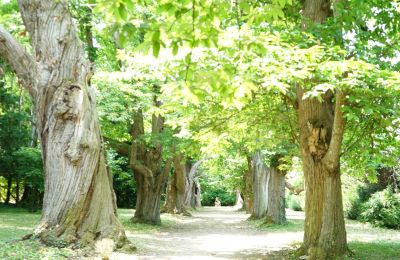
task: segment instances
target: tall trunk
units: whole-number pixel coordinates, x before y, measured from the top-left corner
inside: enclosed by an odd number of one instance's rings
[[[347,246],[342,199],[340,173],[340,150],[344,132],[345,123],[341,108],[345,101],[345,94],[337,89],[335,94],[329,91],[322,95],[322,103],[315,99],[303,99],[304,91],[300,86],[297,91],[298,114],[300,134],[300,146],[303,163],[306,201],[305,206],[305,222],[303,248],[311,259],[326,259],[344,254],[347,250]],[[306,29],[313,23],[322,23],[332,14],[330,0],[306,0],[304,4],[302,28]]]
[[[7,187],[5,200],[5,204],[9,204],[10,202],[11,197],[12,181],[12,176],[10,173],[7,178]]]
[[[18,204],[20,200],[20,183],[19,179],[16,179],[15,194],[15,203]]]
[[[303,99],[303,90],[299,88],[297,101],[299,105],[298,109],[300,134],[300,145],[304,172],[306,201],[305,204],[305,217],[304,238],[303,245],[305,252],[309,254],[310,259],[325,259],[344,254],[347,250],[347,245],[342,200],[340,173],[340,146],[342,141],[344,126],[343,116],[341,111],[341,107],[344,102],[344,93],[338,92],[336,96],[336,106],[333,101],[333,94],[329,92],[323,95],[323,101],[322,103],[314,99]]]
[[[276,167],[270,167],[270,177],[268,185],[268,206],[267,211],[266,222],[278,224],[282,224],[286,222],[285,209],[285,178],[286,172],[278,170]]]
[[[0,26],[0,55],[10,63],[23,85],[28,89],[34,103],[37,127],[41,144],[45,176],[45,190],[41,222],[35,233],[46,244],[61,246],[72,244],[79,246],[92,245],[96,240],[107,238],[114,240],[117,248],[128,245],[128,240],[116,214],[116,206],[111,177],[106,167],[104,153],[101,143],[100,132],[96,109],[95,93],[87,84],[91,74],[89,63],[84,57],[82,45],[78,38],[65,0],[51,1],[30,0],[32,1],[18,0],[20,11],[26,28],[31,38],[33,52],[32,56],[8,33]]]
[[[187,191],[188,187],[187,186],[187,180],[186,176],[187,176],[186,166],[183,154],[179,153],[174,155],[173,162],[174,168],[173,175],[169,178],[167,192],[167,196],[165,204],[163,208],[163,212],[178,214],[191,215],[186,209],[185,200],[185,193],[190,191]]]
[[[253,175],[251,163],[251,157],[247,155],[247,162],[248,166],[246,171],[244,173],[243,178],[245,186],[244,189],[243,194],[244,204],[243,202],[244,209],[247,211],[245,212],[249,214],[252,212],[253,208]]]
[[[268,184],[270,176],[269,170],[266,166],[262,159],[262,154],[258,150],[252,158],[251,162],[252,166],[253,178],[253,209],[251,215],[251,219],[260,219],[265,217],[267,212],[268,200]]]
[[[148,148],[142,139],[144,132],[143,113],[140,109],[134,116],[134,122],[132,132],[132,141],[130,157],[130,166],[134,174],[137,186],[137,197],[135,214],[132,220],[135,222],[141,222],[153,224],[161,224],[160,213],[161,195],[164,190],[166,181],[171,167],[171,160],[167,160],[163,169],[162,164],[162,145],[159,143],[154,144]],[[152,134],[158,134],[163,131],[164,119],[160,116],[152,115]]]

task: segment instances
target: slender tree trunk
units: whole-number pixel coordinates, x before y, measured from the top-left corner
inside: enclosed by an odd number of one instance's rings
[[[7,187],[5,200],[5,204],[9,204],[10,202],[11,197],[12,181],[12,177],[10,173],[7,178]]]
[[[276,167],[270,167],[270,177],[268,185],[268,206],[267,211],[266,222],[280,224],[286,223],[285,208],[285,178],[286,172],[278,170]]]
[[[167,179],[171,166],[171,160],[167,160],[163,168],[162,151],[162,145],[159,143],[153,144],[149,149],[141,138],[144,134],[143,112],[140,110],[134,115],[134,122],[132,130],[132,141],[130,157],[130,166],[134,174],[137,186],[137,197],[135,214],[132,221],[154,224],[161,224],[160,213],[161,195],[164,190]],[[152,134],[159,134],[163,131],[164,119],[160,116],[153,115],[152,120]]]
[[[258,150],[252,158],[252,162],[253,182],[253,209],[250,218],[255,219],[260,219],[265,217],[267,212],[268,200],[268,185],[270,177],[270,173],[268,169],[262,159],[262,154]]]
[[[253,208],[253,174],[251,161],[251,157],[247,155],[247,161],[248,167],[243,176],[244,180],[245,187],[243,193],[243,197],[244,201],[243,205],[246,211],[246,213],[250,214],[252,212]]]
[[[19,179],[16,179],[15,194],[16,195],[15,198],[15,203],[18,204],[20,200],[20,183]]]
[[[101,143],[100,132],[96,109],[95,93],[87,84],[91,76],[89,63],[84,57],[82,45],[78,38],[65,0],[55,1],[19,0],[20,11],[26,28],[31,38],[33,52],[32,56],[8,33],[0,26],[0,55],[8,61],[16,73],[20,81],[29,91],[35,106],[36,123],[41,145],[45,176],[45,190],[41,223],[34,233],[46,244],[57,246],[75,245],[80,247],[93,244],[97,239],[112,238],[117,249],[129,244],[122,226],[117,218],[115,198],[112,186],[111,174],[107,171],[104,154]]]

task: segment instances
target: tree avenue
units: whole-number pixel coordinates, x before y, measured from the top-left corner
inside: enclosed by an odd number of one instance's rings
[[[182,0],[178,1],[106,0],[12,0],[0,6],[0,38],[0,203],[37,209],[43,200],[40,224],[27,238],[35,238],[30,242],[72,249],[92,250],[107,258],[100,250],[134,250],[124,231],[123,222],[132,242],[143,239],[138,255],[165,256],[163,250],[177,244],[171,237],[172,231],[184,253],[186,233],[205,227],[204,232],[193,232],[193,236],[211,246],[209,220],[219,222],[213,231],[219,236],[222,228],[229,226],[229,234],[251,235],[231,256],[247,256],[246,245],[254,242],[254,231],[267,233],[274,240],[274,229],[305,231],[293,240],[300,243],[294,254],[302,259],[340,259],[354,254],[369,255],[368,251],[359,253],[365,245],[352,236],[353,228],[346,230],[345,217],[395,229],[399,229],[400,177],[400,52],[400,4],[395,1],[329,0]],[[305,221],[298,219],[298,213],[285,209],[304,210]],[[287,250],[282,248],[276,256],[289,257]],[[257,251],[248,255],[263,258]],[[242,221],[234,224],[239,214]],[[203,243],[192,243],[200,248]],[[150,229],[148,224],[159,226]]]
[[[110,237],[115,243],[115,248],[121,248],[129,244],[122,226],[116,216],[116,206],[110,174],[107,170],[101,141],[96,109],[96,100],[94,92],[87,83],[92,74],[90,63],[85,59],[81,42],[77,37],[74,25],[68,10],[67,1],[29,1],[19,0],[19,8],[26,30],[29,34],[33,52],[29,53],[4,28],[0,27],[0,54],[12,67],[22,84],[29,92],[34,103],[36,119],[44,166],[45,182],[45,192],[41,222],[34,234],[48,245],[64,246],[72,244],[79,246],[91,245],[97,240]]]

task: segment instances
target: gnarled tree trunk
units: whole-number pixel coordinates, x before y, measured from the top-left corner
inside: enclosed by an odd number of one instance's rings
[[[185,193],[188,192],[187,181],[187,175],[185,159],[183,153],[179,153],[174,155],[173,160],[173,168],[174,166],[173,175],[169,179],[167,187],[167,196],[165,204],[163,208],[162,212],[177,214],[182,214],[190,216],[191,214],[186,210],[185,199]]]
[[[184,203],[187,208],[191,208],[195,209],[197,207],[201,207],[201,189],[199,179],[200,176],[198,171],[201,164],[206,159],[202,159],[193,164],[188,159],[186,166],[186,171],[187,169],[188,173],[186,176],[186,186]]]
[[[341,108],[345,101],[345,94],[337,89],[335,94],[329,91],[322,95],[323,102],[311,98],[303,99],[304,92],[303,88],[298,88],[297,94],[298,112],[300,135],[300,146],[303,164],[306,200],[305,205],[305,222],[303,248],[311,259],[325,259],[343,255],[347,250],[347,244],[343,210],[340,173],[340,150],[344,132],[345,123]],[[305,0],[303,14],[303,28],[306,29],[310,23],[323,23],[328,16],[332,15],[330,0]]]
[[[250,219],[260,219],[265,217],[267,212],[268,200],[268,185],[270,177],[270,171],[266,166],[262,159],[262,155],[260,151],[257,151],[251,160],[253,179],[252,183],[253,185],[253,207]]]
[[[33,51],[32,56],[8,33],[0,26],[0,55],[10,63],[22,84],[27,88],[35,105],[35,112],[44,165],[45,179],[45,190],[41,222],[35,233],[47,244],[58,246],[73,244],[80,246],[91,245],[96,240],[109,237],[116,242],[116,247],[122,247],[128,243],[123,228],[116,215],[116,206],[110,173],[106,169],[105,159],[101,143],[99,125],[97,117],[95,96],[94,92],[87,84],[91,71],[88,61],[85,59],[81,43],[77,37],[75,29],[66,1],[19,0],[20,11],[26,28],[30,35]]]
[[[140,109],[134,116],[134,122],[132,132],[132,141],[130,157],[130,166],[134,174],[137,186],[137,197],[135,214],[132,220],[135,222],[140,222],[154,224],[161,224],[160,213],[161,195],[164,190],[166,182],[171,165],[171,161],[168,159],[163,168],[162,151],[162,147],[161,143],[154,143],[151,147],[147,147],[142,138],[144,134],[143,113]],[[160,116],[152,115],[152,134],[158,134],[163,131],[164,119]]]
[[[278,224],[282,224],[286,222],[285,209],[285,178],[286,172],[279,170],[275,167],[270,167],[270,177],[268,185],[268,202],[266,218],[266,222]]]

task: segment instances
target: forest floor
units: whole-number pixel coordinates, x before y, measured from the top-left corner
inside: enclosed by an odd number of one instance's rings
[[[236,259],[297,259],[292,255],[303,239],[304,213],[287,210],[288,223],[284,225],[267,225],[261,221],[247,221],[249,215],[230,207],[205,207],[193,212],[193,217],[167,214],[162,214],[162,222],[161,226],[156,226],[133,223],[129,221],[135,210],[127,209],[118,209],[119,216],[125,228],[127,236],[138,249],[131,255],[120,253],[112,253],[109,259]],[[67,249],[60,249],[44,247],[36,241],[16,242],[21,236],[32,231],[40,218],[40,213],[29,213],[22,209],[11,208],[5,209],[0,207],[0,259],[83,259],[82,255],[78,257],[75,251]],[[375,260],[400,259],[400,231],[373,227],[356,221],[345,220],[349,247],[356,255],[345,259],[367,259]],[[84,259],[102,259],[90,257]]]

